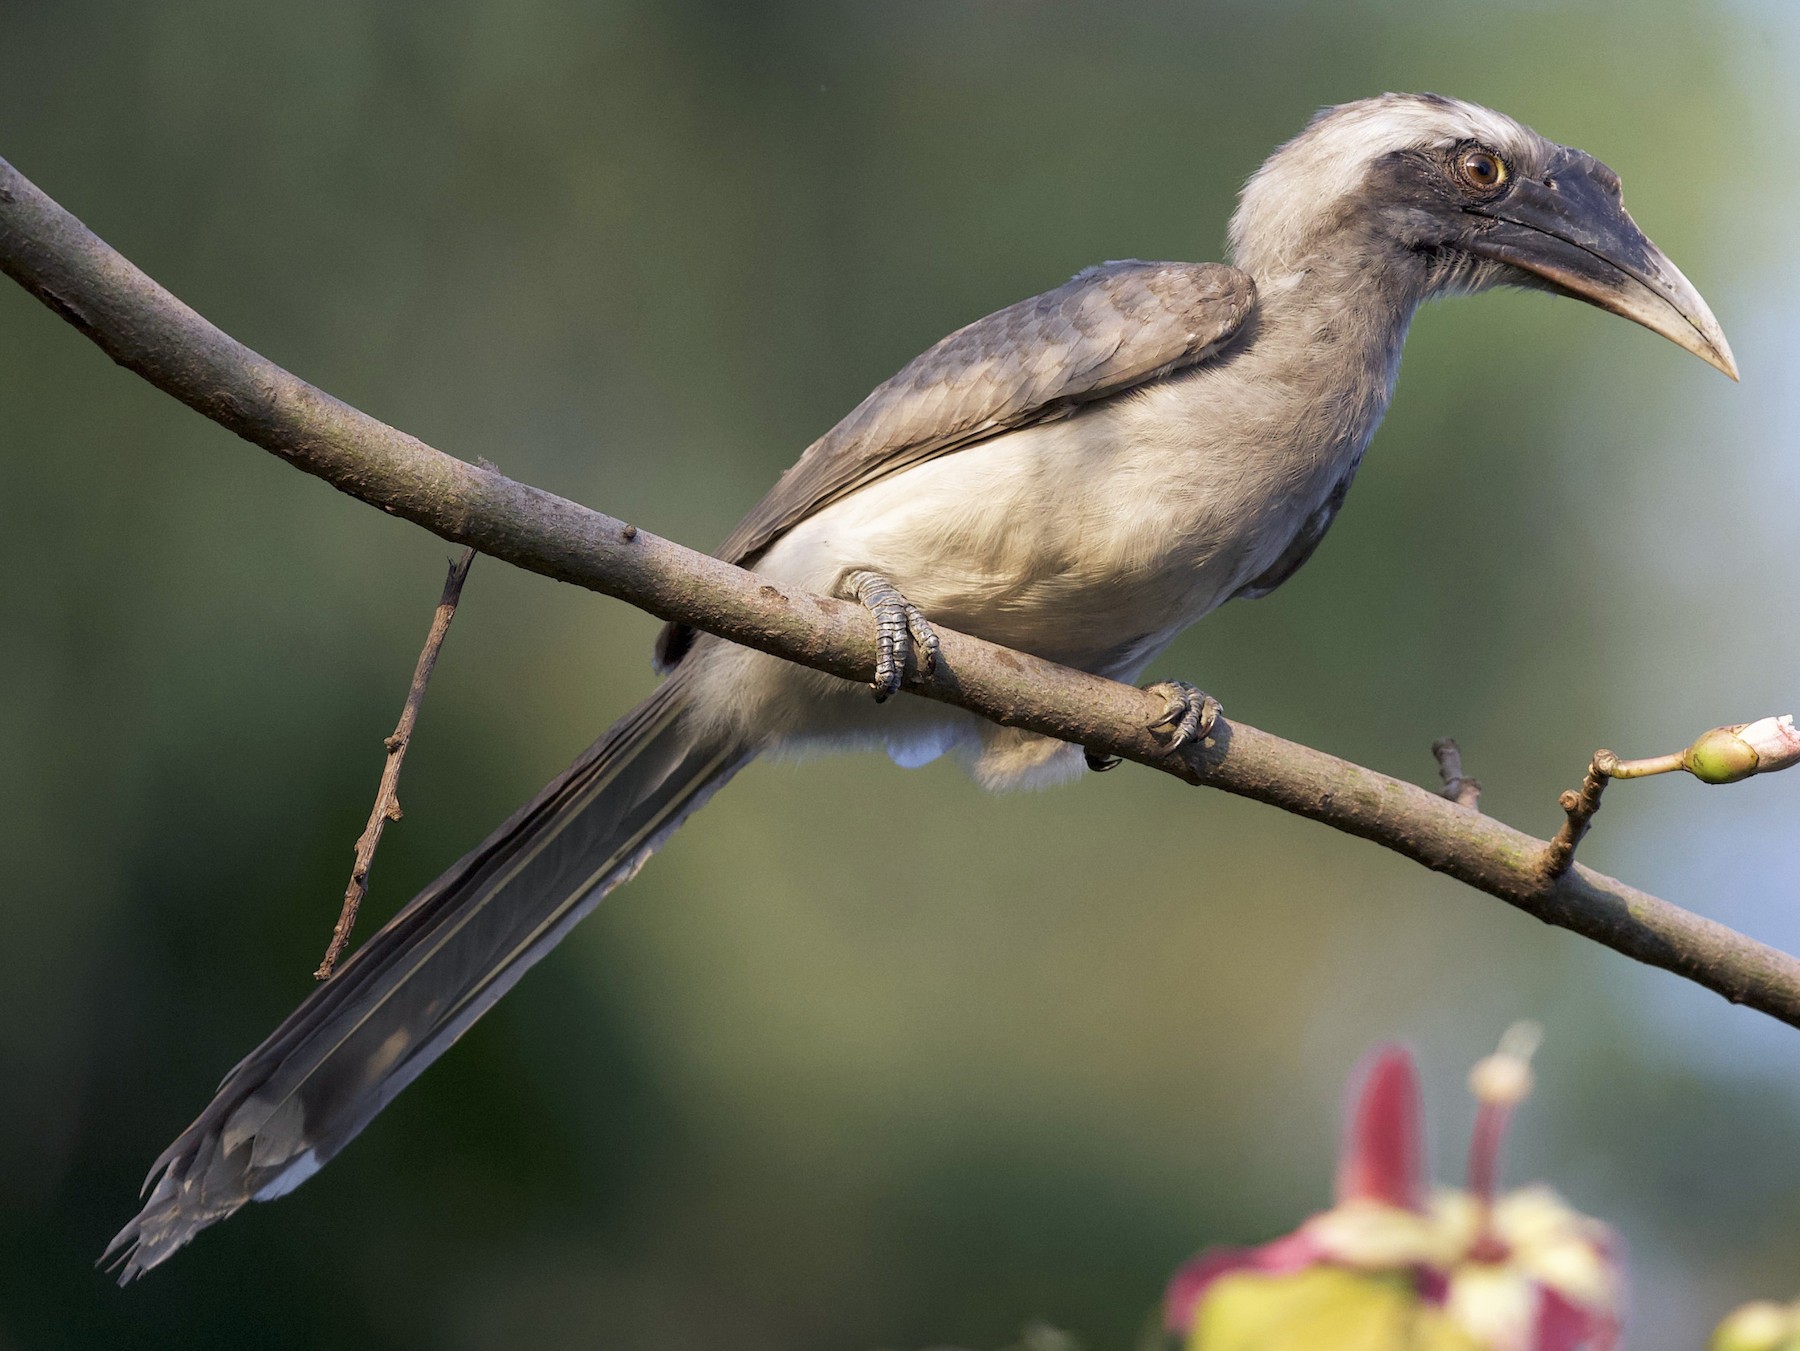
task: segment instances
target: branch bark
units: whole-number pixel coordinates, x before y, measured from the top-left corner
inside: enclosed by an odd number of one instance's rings
[[[868,682],[874,673],[874,626],[869,613],[845,601],[782,590],[749,573],[567,500],[451,457],[327,395],[229,337],[156,284],[0,159],[0,268],[128,369],[225,427],[355,498],[450,540],[535,572],[622,599],[642,609],[850,680]],[[1413,785],[1223,718],[1206,744],[1174,750],[1148,727],[1163,711],[1160,697],[940,628],[941,653],[934,675],[907,674],[906,689],[985,716],[1274,806],[1378,844],[1562,927],[1800,1028],[1800,960],[1580,864],[1552,877],[1547,843]]]

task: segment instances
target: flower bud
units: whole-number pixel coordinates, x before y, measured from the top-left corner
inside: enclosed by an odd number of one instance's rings
[[[1775,717],[1767,717],[1748,724],[1738,731],[1738,736],[1757,752],[1759,759],[1758,772],[1771,772],[1786,768],[1800,761],[1800,732],[1795,729],[1792,714]]]
[[[1705,733],[1681,754],[1682,767],[1705,783],[1719,785],[1737,782],[1756,774],[1761,766],[1761,757],[1757,749],[1740,735],[1748,724],[1715,728]]]

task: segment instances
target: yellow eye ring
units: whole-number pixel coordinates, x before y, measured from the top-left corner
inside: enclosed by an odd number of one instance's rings
[[[1506,162],[1497,154],[1478,145],[1464,150],[1457,157],[1455,164],[1457,174],[1466,186],[1476,191],[1487,192],[1504,185],[1510,176]]]

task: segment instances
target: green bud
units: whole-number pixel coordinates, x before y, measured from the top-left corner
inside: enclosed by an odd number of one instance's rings
[[[1727,784],[1740,781],[1757,773],[1761,762],[1757,750],[1740,736],[1741,726],[1714,728],[1704,734],[1682,753],[1682,766],[1697,778],[1708,784]]]

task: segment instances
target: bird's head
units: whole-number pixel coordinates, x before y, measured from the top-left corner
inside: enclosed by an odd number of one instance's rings
[[[1737,368],[1721,329],[1701,295],[1626,213],[1617,174],[1585,152],[1551,142],[1521,123],[1479,106],[1434,95],[1385,95],[1323,110],[1297,138],[1279,148],[1247,183],[1231,226],[1232,255],[1265,289],[1318,270],[1359,273],[1395,288],[1409,302],[1505,284],[1547,290],[1591,303],[1656,331],[1736,380]]]

